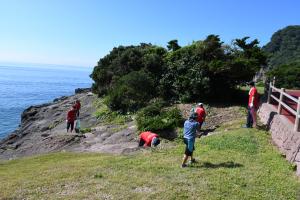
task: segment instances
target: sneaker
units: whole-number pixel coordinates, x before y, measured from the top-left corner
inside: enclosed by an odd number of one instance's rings
[[[181,167],[182,168],[184,168],[188,166],[186,164],[182,164]]]
[[[193,159],[189,162],[192,163],[197,163],[196,159]]]

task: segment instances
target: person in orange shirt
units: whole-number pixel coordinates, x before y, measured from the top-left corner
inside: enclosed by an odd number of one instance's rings
[[[139,144],[140,148],[141,146],[148,147],[146,146],[150,147],[154,147],[157,146],[160,142],[159,136],[157,134],[153,133],[150,131],[145,131],[147,132],[142,132],[140,135],[140,139]]]
[[[259,105],[258,98],[258,94],[257,90],[253,81],[252,81],[249,83],[250,89],[249,93],[248,106],[247,122],[246,126],[243,127],[248,128],[252,128],[252,127],[256,128],[257,126],[257,115],[256,113]]]
[[[195,113],[199,114],[198,115],[197,120],[196,120],[199,124],[199,129],[201,128],[203,123],[204,123],[206,116],[206,112],[204,108],[203,103],[198,103],[196,109],[195,108]]]

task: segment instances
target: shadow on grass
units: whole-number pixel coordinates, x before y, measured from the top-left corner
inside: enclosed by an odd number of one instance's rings
[[[230,161],[226,162],[224,162],[215,164],[210,162],[206,162],[197,164],[191,167],[200,168],[209,168],[213,169],[220,168],[236,168],[243,167],[244,165]]]
[[[199,132],[201,132],[200,137],[202,136],[206,136],[210,133],[215,131],[215,130],[221,126],[218,125],[213,128],[205,129],[204,129]]]

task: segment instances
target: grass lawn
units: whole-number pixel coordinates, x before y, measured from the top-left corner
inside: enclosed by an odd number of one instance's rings
[[[298,199],[300,192],[300,183],[293,170],[293,166],[286,161],[270,143],[270,136],[266,132],[253,129],[244,129],[240,128],[241,121],[219,128],[220,134],[213,135],[205,138],[197,139],[195,155],[199,162],[186,168],[180,168],[180,164],[184,147],[180,141],[173,148],[151,150],[134,155],[126,156],[115,156],[100,154],[57,153],[9,161],[0,161],[0,199],[210,199],[238,199]]]

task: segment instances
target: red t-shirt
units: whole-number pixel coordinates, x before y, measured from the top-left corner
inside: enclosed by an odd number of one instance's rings
[[[145,131],[147,132],[142,132],[140,136],[140,140],[141,138],[144,142],[145,141],[144,147],[145,146],[151,146],[152,139],[155,137],[158,137],[158,135],[149,131]]]
[[[258,106],[258,93],[256,88],[254,87],[252,87],[249,92],[249,96],[248,105],[249,107],[252,101],[253,96],[254,97],[253,104],[253,105],[256,109]]]
[[[67,120],[70,122],[74,122],[76,118],[76,110],[73,109],[71,110],[67,113]]]
[[[202,122],[204,121],[206,113],[204,108],[199,107],[195,109],[197,110],[195,111],[198,115],[197,122],[201,123]]]

